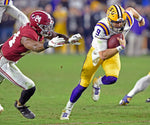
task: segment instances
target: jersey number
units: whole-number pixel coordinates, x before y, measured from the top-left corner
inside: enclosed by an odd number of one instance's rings
[[[101,31],[100,29],[97,29],[96,34],[98,37]]]
[[[9,41],[9,46],[12,47],[16,40],[16,37],[18,37],[20,33],[20,31],[16,32],[18,33],[15,33],[12,39],[12,40]]]

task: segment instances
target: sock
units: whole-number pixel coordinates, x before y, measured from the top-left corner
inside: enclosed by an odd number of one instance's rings
[[[103,84],[102,79],[102,77],[100,77],[96,80],[98,80],[98,84],[101,86]]]
[[[66,109],[72,110],[72,109],[74,105],[74,102],[73,104],[70,100],[67,102]]]
[[[23,90],[21,94],[21,96],[19,100],[20,104],[23,105],[27,102],[34,93],[36,88],[34,87],[31,88],[27,90]]]
[[[78,100],[82,93],[86,88],[87,87],[84,87],[79,84],[78,85],[78,86],[74,88],[74,90],[72,92],[70,99],[71,102],[74,103]]]
[[[150,75],[148,75],[143,77],[137,81],[134,87],[127,95],[128,96],[132,97],[136,94],[146,89],[150,83]]]

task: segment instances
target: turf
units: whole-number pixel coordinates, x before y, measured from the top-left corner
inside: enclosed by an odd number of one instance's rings
[[[137,80],[141,77],[147,74],[150,70],[149,68],[150,58],[149,56],[135,57],[131,57],[121,56],[122,67],[119,78],[116,84],[102,87],[101,96],[99,102],[93,102],[91,98],[91,84],[83,94],[74,107],[69,121],[63,121],[59,120],[60,115],[62,110],[65,106],[69,98],[73,88],[77,85],[79,80],[81,68],[84,61],[86,55],[62,55],[52,54],[48,55],[40,54],[30,54],[21,59],[17,64],[19,68],[23,73],[34,81],[36,85],[36,91],[34,95],[26,105],[30,105],[30,109],[36,114],[36,118],[32,120],[23,118],[20,113],[14,108],[14,104],[15,100],[19,98],[21,90],[22,89],[18,87],[6,80],[0,85],[0,103],[4,107],[5,111],[0,114],[0,125],[51,125],[74,124],[89,125],[93,124],[116,125],[146,125],[150,124],[150,103],[145,103],[146,98],[150,97],[149,88],[134,97],[131,102],[128,106],[119,106],[118,103],[123,97],[134,85]],[[96,76],[105,74],[100,67],[95,75]]]

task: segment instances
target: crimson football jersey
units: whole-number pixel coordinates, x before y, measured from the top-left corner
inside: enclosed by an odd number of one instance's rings
[[[45,37],[40,37],[33,28],[31,28],[29,23],[25,24],[27,25],[21,27],[19,31],[9,38],[3,45],[1,50],[4,57],[9,60],[12,61],[18,61],[21,57],[30,52],[30,50],[29,50],[22,45],[21,43],[21,39],[22,37],[26,37],[34,40],[38,42],[38,41],[42,41],[44,38]]]

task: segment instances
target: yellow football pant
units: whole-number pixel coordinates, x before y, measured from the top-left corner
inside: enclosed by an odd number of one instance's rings
[[[81,73],[80,84],[80,85],[84,87],[88,87],[92,80],[95,73],[100,65],[102,65],[103,70],[105,71],[105,75],[108,76],[113,76],[117,78],[118,78],[120,70],[120,58],[119,53],[118,53],[112,57],[103,61],[103,60],[100,59],[96,66],[93,65],[92,58],[92,53],[94,49],[95,48],[91,47],[88,53],[84,63],[83,66]]]

